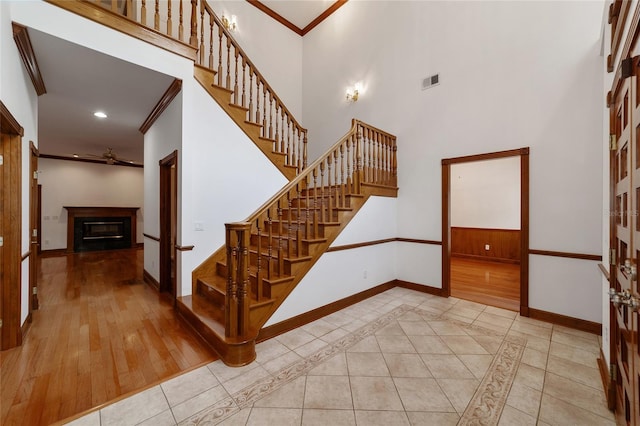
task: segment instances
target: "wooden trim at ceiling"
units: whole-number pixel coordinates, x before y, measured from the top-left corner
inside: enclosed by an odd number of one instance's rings
[[[602,325],[599,323],[554,313],[532,308],[529,308],[529,316],[530,318],[552,323],[566,327],[575,329],[599,335],[601,334]]]
[[[45,94],[47,92],[30,39],[27,27],[20,25],[12,21],[13,37],[19,51],[21,58],[38,96]]]
[[[24,136],[24,130],[2,101],[0,101],[0,132],[4,133],[9,134]]]
[[[302,29],[298,27],[294,24],[270,8],[262,3],[258,0],[247,0],[247,2],[255,7],[275,20],[291,30],[297,34],[303,37]]]
[[[310,31],[326,19],[338,9],[348,2],[348,0],[338,0],[333,4],[320,15],[316,18],[310,23],[302,29],[302,36],[306,35]]]
[[[300,28],[285,18],[281,15],[258,0],[247,0],[247,2],[297,34],[301,36],[305,35],[345,4],[346,4],[348,0],[338,0],[334,3],[321,14],[303,28]]]
[[[529,249],[529,254],[534,255],[550,256],[557,257],[577,259],[584,260],[598,261],[602,261],[602,255],[596,255],[579,253],[552,251],[543,250]]]
[[[65,156],[61,156],[48,154],[39,154],[39,158],[45,158],[50,159],[81,162],[100,164],[107,165],[106,160],[89,159],[69,157]],[[117,166],[132,167],[141,168],[145,167],[141,164],[119,163],[115,163],[108,166]]]
[[[143,233],[143,236],[150,239],[155,241],[160,242],[160,238],[158,237],[156,237],[146,233]]]
[[[49,3],[108,27],[121,32],[165,50],[179,55],[194,61],[197,59],[197,48],[168,36],[151,28],[142,25],[129,19],[124,19],[122,16],[91,2],[87,1],[51,0],[44,0]]]
[[[162,96],[149,115],[145,120],[139,129],[141,133],[145,134],[170,104],[175,97],[180,93],[182,84],[182,80],[176,78]]]

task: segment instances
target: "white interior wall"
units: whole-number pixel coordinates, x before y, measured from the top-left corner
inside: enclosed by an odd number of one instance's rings
[[[452,164],[450,170],[450,203],[451,227],[459,227],[494,229],[520,229],[520,155],[498,159]]]
[[[302,120],[302,52],[303,40],[300,36],[268,16],[248,2],[244,1],[230,0],[226,1],[208,0],[215,13],[220,17],[224,14],[228,18],[235,14],[238,22],[237,29],[231,33],[242,48],[299,123],[304,124]]]
[[[166,157],[176,150],[178,151],[178,164],[180,164],[182,141],[182,93],[179,93],[167,108],[151,127],[144,136],[144,165],[144,200],[147,212],[144,225],[144,233],[160,239],[159,207],[160,189],[159,179],[160,171],[159,161]],[[149,238],[145,238],[144,263],[144,269],[154,278],[158,281],[160,280],[159,267],[159,242]],[[181,202],[178,202],[178,223],[180,223]],[[178,197],[182,195],[182,190],[178,190]],[[180,189],[180,177],[178,177],[178,186]]]
[[[128,207],[140,207],[137,213],[137,234],[135,238],[135,242],[143,243],[143,168],[127,167],[93,163],[40,158],[38,166],[39,173],[38,182],[42,187],[42,250],[67,249],[67,227],[68,213],[64,206]]]
[[[37,96],[30,79],[23,65],[13,37],[11,22],[15,18],[10,4],[6,2],[0,2],[0,52],[2,60],[0,62],[0,99],[18,122],[24,129],[24,135],[22,139],[22,203],[21,232],[21,252],[25,255],[30,249],[29,216],[30,154],[30,140],[38,146],[37,111]],[[21,307],[20,322],[24,322],[28,315],[29,297],[29,258],[22,261],[21,270]]]
[[[533,249],[599,254],[601,250],[602,148],[602,77],[598,43],[602,4],[598,2],[375,2],[350,1],[303,38],[303,114],[311,135],[309,149],[313,159],[347,130],[350,118],[356,117],[398,136],[399,197],[398,202],[398,236],[429,240],[441,239],[441,159],[530,146],[530,242]],[[583,292],[585,277],[589,287],[601,282],[596,269],[590,266],[587,278],[582,272],[583,264],[560,259],[561,272],[547,281],[538,280],[534,269],[530,286],[531,307],[584,318],[595,318],[587,306],[591,306],[596,293]],[[437,250],[417,244],[405,244],[404,255],[421,261],[407,266],[434,265],[432,286],[441,280]],[[344,96],[346,86],[360,80],[365,88],[357,103],[346,103]],[[559,285],[575,296],[556,305],[537,295],[552,294]],[[440,72],[440,85],[421,91],[421,79]],[[390,22],[403,22],[390,33],[378,30]],[[573,313],[572,303],[584,307]],[[415,251],[421,254],[412,256],[406,251]],[[602,321],[599,309],[595,319]],[[534,268],[542,263],[532,260]]]

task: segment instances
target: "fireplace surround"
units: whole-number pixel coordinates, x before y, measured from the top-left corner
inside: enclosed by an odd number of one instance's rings
[[[139,207],[85,207],[63,206],[68,211],[67,230],[67,252],[78,252],[130,248],[136,246],[136,214]]]

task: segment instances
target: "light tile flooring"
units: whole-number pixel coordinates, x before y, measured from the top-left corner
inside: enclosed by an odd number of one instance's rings
[[[241,368],[230,368],[217,361],[91,413],[71,423],[86,425],[163,425],[186,424],[261,425],[417,425],[495,424],[504,425],[615,425],[613,415],[607,410],[596,360],[599,354],[599,338],[594,335],[518,316],[513,312],[454,298],[442,298],[400,288],[395,288],[258,345],[256,362]]]

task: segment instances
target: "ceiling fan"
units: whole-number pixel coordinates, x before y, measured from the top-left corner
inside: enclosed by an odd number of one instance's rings
[[[94,158],[98,159],[103,160],[110,165],[120,164],[129,165],[141,165],[134,161],[122,158],[121,158],[115,153],[111,147],[108,147],[106,152],[102,153],[101,155],[89,154],[85,154],[84,157],[89,158]]]

